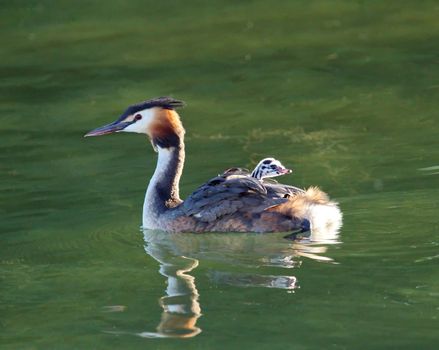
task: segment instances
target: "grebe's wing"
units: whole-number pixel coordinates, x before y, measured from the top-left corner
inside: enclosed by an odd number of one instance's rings
[[[244,168],[237,167],[233,167],[223,171],[225,172],[221,175],[223,176],[236,175],[246,175],[250,176],[250,172],[248,169]]]
[[[268,196],[276,198],[285,198],[299,194],[302,194],[306,191],[302,189],[294,186],[281,184],[278,183],[268,182],[265,179],[263,184],[267,191]]]
[[[232,215],[237,214],[251,218],[252,213],[260,213],[266,208],[284,202],[285,198],[270,198],[267,194],[267,189],[260,181],[250,176],[232,171],[226,171],[223,175],[219,175],[200,187],[185,200],[181,206],[186,215],[193,216],[199,220],[205,222],[213,222],[226,215]]]

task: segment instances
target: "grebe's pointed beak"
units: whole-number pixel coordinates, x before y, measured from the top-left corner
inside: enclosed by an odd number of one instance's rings
[[[104,135],[112,133],[121,131],[127,127],[128,126],[132,124],[132,122],[121,122],[117,121],[112,123],[95,129],[91,131],[84,135],[84,137],[97,136]]]
[[[283,167],[277,167],[277,169],[276,169],[281,175],[288,174],[292,173],[292,169],[288,169]]]

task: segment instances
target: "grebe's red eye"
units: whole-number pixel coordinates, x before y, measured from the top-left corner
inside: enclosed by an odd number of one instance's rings
[[[135,121],[141,120],[142,119],[142,115],[140,114],[136,114],[134,118]]]

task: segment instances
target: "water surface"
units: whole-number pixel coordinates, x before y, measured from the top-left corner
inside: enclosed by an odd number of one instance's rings
[[[0,269],[1,347],[7,349],[139,349],[144,348],[235,349],[335,349],[436,348],[438,341],[439,291],[438,266],[439,128],[438,119],[439,65],[439,7],[435,1],[407,2],[321,1],[267,2],[128,2],[38,2],[9,2],[1,7],[0,108],[3,116],[0,129],[0,205],[1,219]],[[285,241],[282,235],[173,235],[139,230],[143,192],[155,166],[155,156],[146,139],[138,135],[119,135],[83,140],[84,132],[115,119],[129,104],[160,95],[172,95],[189,103],[181,113],[187,132],[187,161],[181,185],[183,197],[212,176],[231,166],[253,167],[261,157],[274,156],[296,171],[283,182],[300,186],[319,185],[340,203],[345,223],[335,244]]]

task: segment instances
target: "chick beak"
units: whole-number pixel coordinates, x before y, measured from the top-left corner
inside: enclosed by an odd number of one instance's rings
[[[277,167],[277,170],[281,175],[288,174],[292,173],[292,171],[293,170],[282,167]]]
[[[95,129],[91,131],[84,135],[84,137],[97,136],[105,135],[108,134],[121,131],[131,124],[133,123],[129,122],[121,122],[118,121],[111,123]]]

